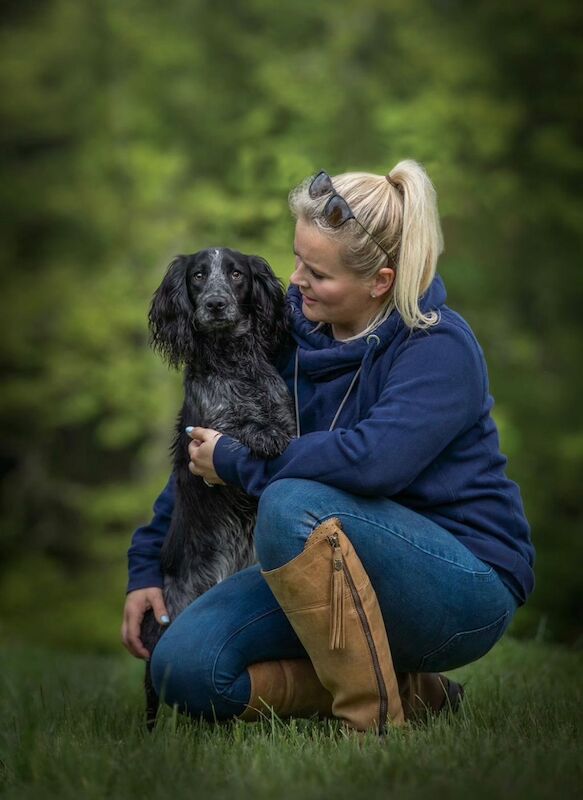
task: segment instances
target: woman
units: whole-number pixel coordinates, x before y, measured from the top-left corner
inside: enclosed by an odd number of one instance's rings
[[[331,178],[323,171],[290,193],[290,207],[297,221],[294,245],[296,264],[288,293],[294,346],[282,360],[281,371],[295,399],[297,435],[282,455],[269,461],[253,458],[247,448],[217,430],[191,429],[190,471],[212,484],[233,483],[259,499],[256,540],[259,564],[224,581],[198,599],[173,623],[154,651],[151,666],[154,684],[169,703],[209,718],[256,718],[265,702],[279,714],[332,713],[357,730],[382,729],[424,712],[457,706],[463,689],[438,673],[479,659],[498,641],[533,588],[533,549],[518,487],[504,475],[505,457],[500,453],[483,353],[466,321],[446,306],[444,282],[435,273],[442,240],[434,189],[421,165],[403,160],[386,176],[350,172]],[[158,555],[172,510],[173,490],[170,482],[156,503],[153,523],[136,531],[130,551],[130,580],[122,636],[134,656],[149,656],[139,639],[139,623],[148,607],[165,623]]]

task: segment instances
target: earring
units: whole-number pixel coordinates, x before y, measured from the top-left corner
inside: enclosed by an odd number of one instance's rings
[[[372,298],[376,298],[376,294],[374,291],[370,293],[370,295]]]

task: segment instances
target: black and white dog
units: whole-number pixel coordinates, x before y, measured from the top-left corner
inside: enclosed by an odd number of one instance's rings
[[[189,471],[188,437],[184,426],[215,428],[248,446],[257,457],[268,458],[281,454],[295,432],[293,406],[287,387],[273,364],[289,343],[283,287],[265,260],[226,248],[208,249],[173,259],[152,301],[149,316],[152,346],[175,368],[184,367],[184,403],[178,417],[172,448],[176,498],[170,527],[162,549],[165,602],[171,621],[190,603],[221,580],[255,562],[253,534],[257,502],[233,486],[210,486]],[[141,640],[151,652],[163,632],[150,611],[142,623]],[[150,728],[154,724],[158,703],[146,666],[147,721]]]

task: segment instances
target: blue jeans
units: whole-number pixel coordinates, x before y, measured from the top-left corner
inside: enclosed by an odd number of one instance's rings
[[[441,672],[458,667],[482,657],[500,639],[516,611],[517,602],[492,567],[477,558],[451,534],[428,519],[388,499],[359,497],[314,481],[287,478],[269,485],[260,498],[255,534],[259,564],[232,575],[195,600],[168,628],[152,654],[151,669],[154,686],[165,701],[192,715],[221,720],[242,713],[250,697],[250,679],[246,667],[253,662],[294,658],[307,658],[307,654],[259,571],[279,567],[299,554],[312,531],[327,518],[338,517],[368,573],[377,594],[397,671]]]

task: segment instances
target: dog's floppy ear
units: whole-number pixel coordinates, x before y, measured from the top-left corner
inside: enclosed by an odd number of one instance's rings
[[[268,263],[262,258],[258,256],[249,256],[249,265],[251,269],[252,280],[251,299],[251,314],[253,318],[256,332],[270,354],[275,355],[287,339],[287,330],[285,298],[283,283],[276,277]]]
[[[150,343],[172,366],[179,368],[192,352],[195,345],[192,318],[193,311],[187,289],[186,278],[188,260],[187,256],[176,256],[169,265],[165,277],[153,297],[149,313]]]

